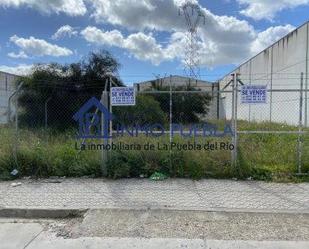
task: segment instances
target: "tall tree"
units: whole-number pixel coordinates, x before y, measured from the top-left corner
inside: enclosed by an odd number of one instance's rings
[[[55,126],[59,128],[65,128],[73,123],[72,116],[90,97],[95,97],[100,98],[103,90],[106,88],[108,90],[110,86],[108,78],[112,77],[112,81],[115,86],[124,86],[118,75],[118,69],[121,67],[119,63],[108,51],[102,50],[98,52],[92,52],[84,59],[78,62],[65,65],[55,63],[47,64],[39,64],[34,67],[31,75],[21,78],[19,82],[23,80],[22,93],[18,100],[22,111],[21,116],[21,120],[25,124],[36,127],[44,124],[47,109],[48,121],[49,126]]]
[[[200,90],[190,86],[178,86],[173,89],[172,100],[172,118],[173,123],[190,124],[201,122],[209,112],[209,106],[211,102],[211,97],[208,93],[200,92]],[[164,91],[167,93],[157,94],[152,94],[155,98],[160,104],[161,108],[165,114],[169,114],[170,110],[169,99],[170,101],[169,87],[153,84],[152,89],[160,91]]]

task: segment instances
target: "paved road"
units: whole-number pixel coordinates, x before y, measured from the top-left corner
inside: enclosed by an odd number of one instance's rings
[[[284,212],[309,213],[309,183],[294,184],[272,183],[249,181],[215,180],[206,180],[196,181],[180,179],[171,179],[160,182],[156,182],[145,179],[131,179],[114,181],[103,179],[65,179],[60,181],[56,180],[40,180],[38,181],[26,180],[21,181],[22,185],[15,187],[11,186],[12,182],[0,182],[0,208],[25,208],[60,209],[128,208],[140,208],[186,210],[197,210],[220,211],[224,210],[264,212]]]
[[[18,223],[2,222],[0,221],[0,249],[57,249],[61,248],[70,249],[137,249],[184,249],[182,248],[193,249],[257,249],[261,248],[268,249],[292,249],[296,248],[301,249],[307,249],[309,246],[309,241],[245,241],[233,240],[235,241],[217,240],[187,239],[171,238],[122,238],[82,237],[75,239],[66,239],[61,237],[57,237],[54,233],[46,229],[43,224],[37,223],[26,223],[22,222]]]
[[[70,235],[71,238],[86,237],[120,237],[124,238],[128,237],[155,238],[177,238],[213,240],[276,241],[309,241],[309,214],[305,214],[243,213],[221,212],[189,211],[161,210],[125,210],[113,209],[105,210],[92,210],[88,211],[83,220],[78,224],[66,226],[68,229],[60,229],[59,234]]]

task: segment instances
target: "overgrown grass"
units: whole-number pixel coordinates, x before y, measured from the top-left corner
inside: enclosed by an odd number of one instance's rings
[[[171,177],[181,177],[197,179],[206,178],[234,178],[243,179],[250,178],[260,180],[273,180],[277,181],[298,180],[294,175],[297,171],[298,153],[297,155],[298,135],[292,134],[240,134],[239,139],[238,164],[231,167],[231,152],[227,150],[199,151],[158,150],[150,151],[145,150],[137,151],[114,151],[110,153],[107,165],[107,176],[113,178],[149,176],[155,172],[161,172]],[[86,150],[81,152],[75,148],[76,141],[74,131],[61,132],[23,129],[19,131],[18,147],[14,146],[16,137],[14,129],[4,126],[0,126],[0,179],[11,179],[10,171],[17,168],[20,176],[46,177],[51,176],[65,176],[70,177],[91,176],[96,177],[101,175],[101,151],[92,151]],[[122,142],[130,144],[134,143],[142,145],[148,143],[157,145],[168,144],[170,139],[166,136],[158,138],[142,136],[136,137],[124,137],[115,139],[114,143]],[[297,130],[297,128],[281,124],[264,123],[258,124],[241,121],[239,125],[239,130]],[[173,142],[183,144],[195,142],[199,144],[221,142],[231,142],[231,138],[204,138],[186,139],[174,136]],[[302,137],[303,142],[302,165],[302,172],[309,172],[309,135]],[[102,143],[102,141],[86,141],[87,145],[91,142]],[[307,180],[304,176],[302,179]]]
[[[46,177],[51,176],[66,176],[70,177],[91,176],[99,176],[101,167],[100,154],[96,153],[80,152],[75,149],[75,142],[73,132],[58,133],[50,131],[48,132],[38,130],[34,131],[28,130],[19,130],[19,138],[16,149],[15,144],[15,134],[13,130],[5,127],[1,127],[0,132],[1,141],[0,150],[0,178],[5,179],[10,178],[10,172],[14,169],[18,169],[20,176]]]

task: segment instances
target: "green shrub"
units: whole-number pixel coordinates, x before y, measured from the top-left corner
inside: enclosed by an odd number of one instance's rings
[[[136,106],[114,107],[113,112],[116,118],[114,125],[118,123],[122,125],[133,126],[140,126],[142,127],[147,124],[158,124],[165,125],[167,122],[167,116],[162,110],[159,102],[154,99],[154,97],[147,95],[138,95],[136,98]]]
[[[15,161],[12,155],[8,155],[7,157],[0,157],[0,180],[11,180],[12,178],[12,177],[10,173],[15,167]]]
[[[204,169],[202,165],[196,162],[186,159],[184,153],[179,151],[174,151],[165,153],[156,151],[128,152],[123,152],[117,151],[112,153],[112,156],[109,158],[107,166],[107,176],[114,179],[118,178],[137,177],[141,175],[148,177],[153,174],[157,172],[161,172],[166,175],[172,177],[191,178],[196,179],[200,179],[205,176]]]
[[[200,164],[194,161],[189,161],[187,165],[186,174],[187,177],[195,180],[199,180],[205,177],[205,172],[204,167]]]
[[[147,174],[147,171],[145,169],[145,162],[141,154],[137,153],[133,153],[131,152],[127,154],[127,163],[130,168],[130,172],[129,173],[130,177],[140,177],[138,176],[143,175]]]
[[[161,171],[165,173],[171,177],[185,177],[185,167],[186,161],[184,155],[185,154],[181,151],[171,150],[173,151],[168,151],[165,155],[161,169]]]
[[[251,175],[254,180],[261,180],[268,181],[272,180],[272,172],[270,170],[262,168],[253,168],[251,171]]]
[[[130,177],[130,172],[131,168],[128,162],[128,159],[126,155],[120,152],[117,152],[112,154],[107,163],[107,175],[109,178],[116,179],[121,178]]]
[[[20,175],[27,176],[43,177],[47,177],[49,176],[51,172],[49,169],[48,161],[46,157],[47,155],[42,151],[44,150],[24,150],[18,152],[17,157],[18,161],[17,168],[19,171]]]
[[[0,176],[0,180],[5,181],[12,180],[13,179],[10,173],[11,172],[5,171],[1,171]]]
[[[173,120],[183,124],[188,124],[197,123],[201,121],[201,116],[205,116],[209,111],[209,107],[211,100],[211,96],[207,93],[197,93],[200,91],[194,87],[187,85],[189,86],[183,86],[173,87],[174,92],[172,96],[173,106],[172,104]],[[161,86],[156,84],[156,82],[152,82],[152,86],[149,90],[165,91],[165,94],[151,94],[160,104],[161,108],[164,112],[168,114],[170,110],[169,101],[170,101],[169,90],[170,92],[170,87]],[[195,94],[182,93],[185,91],[195,91]]]

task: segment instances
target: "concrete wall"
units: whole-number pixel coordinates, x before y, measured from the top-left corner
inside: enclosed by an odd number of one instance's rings
[[[197,89],[204,90],[202,91],[207,91],[208,93],[212,98],[211,104],[209,107],[209,112],[205,119],[209,119],[209,120],[218,118],[218,98],[217,97],[218,85],[219,84],[206,81],[198,80],[180,76],[171,76],[173,77],[168,77],[152,80],[154,81],[147,81],[139,83],[134,84],[136,91],[150,91],[153,89],[153,85],[154,83],[160,86],[167,87],[171,84],[173,88],[181,86],[187,86],[189,85]],[[219,104],[221,106],[222,106],[222,102],[221,105]]]
[[[306,23],[248,61],[243,64],[236,69],[231,73],[241,73],[240,78],[244,84],[267,85],[269,90],[276,89],[300,89],[300,78],[302,71],[304,74],[304,88],[308,88],[308,51],[309,43],[308,39],[309,33],[309,23]],[[238,104],[238,119],[257,121],[270,121],[297,125],[299,121],[299,116],[300,94],[295,92],[294,93],[288,92],[274,92],[268,94],[267,104],[258,105]],[[225,116],[227,119],[231,119],[231,94],[226,94],[221,96],[225,99],[224,111],[220,114]],[[304,118],[304,123],[308,124],[309,120],[308,99],[308,94],[304,94],[304,108],[303,112]],[[230,73],[219,81],[220,89],[224,88],[231,79]],[[226,89],[231,91],[231,86]]]
[[[15,75],[14,75],[3,72],[0,72],[0,124],[5,124],[7,121],[7,116],[8,100],[12,93],[14,92],[15,88],[15,81],[20,77]]]

